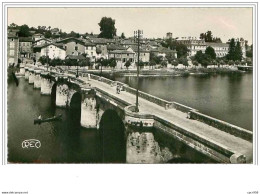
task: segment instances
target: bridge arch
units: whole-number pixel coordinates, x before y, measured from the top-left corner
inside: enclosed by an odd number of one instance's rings
[[[57,83],[54,83],[51,89],[51,101],[52,105],[56,105],[56,95]]]
[[[105,163],[125,163],[126,161],[126,137],[125,132],[126,130],[123,121],[115,110],[109,109],[108,108],[103,114],[100,121],[99,128],[100,145],[101,150],[100,150],[102,161]]]

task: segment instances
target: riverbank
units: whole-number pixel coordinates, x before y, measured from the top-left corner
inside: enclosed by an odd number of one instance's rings
[[[157,69],[143,70],[145,69],[140,70],[140,77],[168,77],[183,76],[181,77],[190,76],[204,76],[213,74],[230,74],[237,73],[241,74],[246,72],[245,71],[241,71],[237,69],[233,68],[201,68],[197,69]],[[135,77],[137,76],[136,70],[103,70],[102,73],[104,76],[108,75],[112,76]],[[100,76],[101,72],[102,71],[98,70],[88,70],[86,71],[92,73]]]

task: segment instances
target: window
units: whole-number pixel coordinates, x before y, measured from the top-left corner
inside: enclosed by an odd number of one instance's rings
[[[10,50],[10,56],[14,56],[14,50]]]
[[[91,52],[91,56],[93,56],[93,52]]]
[[[67,46],[64,46],[64,49],[67,50]]]
[[[78,50],[78,46],[75,46],[75,50],[77,51]]]
[[[16,44],[14,42],[10,42],[10,48],[14,48],[14,44]]]

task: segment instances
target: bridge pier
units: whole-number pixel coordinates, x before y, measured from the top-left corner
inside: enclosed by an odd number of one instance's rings
[[[27,67],[25,67],[25,80],[28,80],[29,78],[29,68]]]
[[[82,93],[81,111],[81,121],[80,119],[81,126],[88,128],[96,128],[97,126],[97,111],[95,94],[93,90],[88,90],[90,89],[84,90],[83,88]]]
[[[25,75],[25,65],[24,64],[20,64],[20,70],[19,74],[21,75]]]
[[[41,87],[41,74],[40,76],[41,70],[35,70],[34,84],[34,88],[36,89],[40,89]]]
[[[127,137],[126,150],[126,159],[127,163],[164,163],[172,159],[173,155],[169,149],[168,147],[162,148],[161,149],[157,141],[155,141],[153,133],[149,132],[130,132]]]
[[[41,75],[41,94],[44,95],[51,95],[52,88],[54,84],[48,76],[49,74],[45,72],[42,72]]]
[[[29,84],[34,84],[34,77],[35,79],[34,69],[31,69],[30,67],[29,72]]]
[[[68,103],[68,99],[69,89],[68,85],[64,84],[57,84],[56,93],[56,106],[59,107],[67,107]]]

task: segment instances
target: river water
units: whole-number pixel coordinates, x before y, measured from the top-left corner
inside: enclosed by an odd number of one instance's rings
[[[118,129],[111,133],[103,133],[107,137],[100,141],[100,130],[83,128],[79,124],[80,112],[75,109],[69,110],[58,108],[53,105],[51,96],[44,96],[40,94],[40,90],[33,89],[33,85],[29,85],[27,81],[23,78],[19,78],[19,86],[17,87],[14,82],[8,82],[8,162],[15,163],[100,163],[104,162],[135,163],[161,163],[171,159],[171,163],[201,162],[213,162],[196,152],[178,142],[173,142],[159,132],[154,130],[144,133],[133,132],[126,138],[127,142],[125,143],[119,138],[124,136],[123,129]],[[168,100],[173,100],[190,106],[196,108],[202,112],[245,128],[252,130],[252,74],[245,74],[239,75],[221,75],[205,77],[195,77],[191,76],[187,77],[161,78],[140,78],[140,89],[144,91]],[[112,130],[115,128],[124,128],[120,119],[112,114],[114,112],[107,112],[101,122],[101,126],[107,130]],[[62,122],[56,122],[44,123],[40,125],[34,125],[32,121],[40,115],[44,118],[51,117],[62,113]],[[41,148],[22,148],[22,142],[28,139],[38,139],[41,143]],[[124,82],[134,87],[136,84],[136,77],[118,77],[116,79]],[[105,154],[106,158],[101,156]]]
[[[175,101],[196,109],[203,113],[216,118],[244,128],[252,131],[253,127],[253,73],[234,73],[232,74],[224,74],[201,76],[175,77],[140,77],[139,82],[139,86],[140,90],[156,96],[169,101]],[[137,81],[136,77],[116,77],[115,80],[123,82],[136,89]]]

